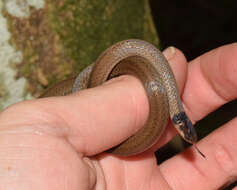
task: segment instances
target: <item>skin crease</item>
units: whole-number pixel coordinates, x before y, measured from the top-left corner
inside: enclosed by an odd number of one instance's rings
[[[0,143],[1,149],[0,158],[0,189],[35,189],[63,189],[99,190],[108,189],[116,190],[121,189],[160,189],[164,190],[168,189],[183,190],[217,189],[237,176],[237,152],[236,148],[237,128],[237,119],[235,118],[199,142],[198,146],[207,155],[207,160],[203,159],[192,147],[180,154],[157,166],[153,151],[171,139],[176,133],[172,126],[168,126],[164,135],[154,147],[140,155],[128,158],[122,158],[103,153],[93,156],[98,153],[103,152],[108,146],[120,141],[143,125],[148,115],[148,104],[144,90],[138,80],[129,76],[123,76],[94,89],[85,90],[66,97],[54,97],[22,102],[5,109],[0,115]],[[237,97],[237,66],[236,62],[237,56],[237,44],[231,44],[212,51],[192,61],[187,68],[186,60],[180,51],[176,49],[171,54],[167,49],[166,56],[175,74],[187,113],[194,123],[210,112],[227,102]]]

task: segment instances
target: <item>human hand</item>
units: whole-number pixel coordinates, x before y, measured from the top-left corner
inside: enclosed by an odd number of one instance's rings
[[[204,159],[194,150],[190,148],[158,166],[153,152],[173,137],[176,133],[170,123],[164,134],[157,144],[147,151],[136,156],[124,158],[111,155],[103,151],[117,144],[143,126],[148,115],[148,102],[144,89],[138,80],[130,76],[123,76],[112,80],[99,87],[82,91],[65,97],[54,97],[22,102],[5,109],[0,115],[0,143],[1,149],[0,160],[0,189],[45,189],[72,189],[83,189],[87,190],[98,189],[109,189],[113,190],[120,189],[183,189],[199,189],[217,189],[232,179],[236,176],[236,166],[237,154],[235,136],[237,122],[236,118],[226,124],[199,142],[198,147],[204,152],[208,159]],[[236,98],[237,94],[237,77],[236,73],[237,45],[232,44],[212,51],[194,60],[188,66],[182,53],[176,49],[168,49],[165,54],[171,65],[178,83],[186,112],[194,123],[225,103]]]

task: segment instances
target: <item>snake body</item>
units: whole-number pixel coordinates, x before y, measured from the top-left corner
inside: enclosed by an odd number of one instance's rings
[[[145,126],[119,145],[109,150],[112,153],[123,156],[128,156],[140,153],[146,150],[154,144],[158,140],[165,128],[166,127],[169,116],[175,127],[184,140],[192,144],[195,144],[197,137],[195,130],[191,122],[185,113],[180,98],[175,78],[166,58],[163,55],[156,47],[149,43],[141,40],[131,39],[119,42],[104,51],[99,57],[96,62],[85,69],[75,78],[73,78],[63,81],[44,93],[41,97],[66,95],[83,89],[90,88],[100,85],[111,78],[126,74],[133,75],[140,79],[146,91],[149,102],[149,115],[147,120]]]

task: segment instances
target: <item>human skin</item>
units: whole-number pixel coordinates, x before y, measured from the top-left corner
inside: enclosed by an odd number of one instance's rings
[[[131,76],[123,76],[111,80],[98,87],[81,91],[65,97],[53,97],[21,102],[9,107],[0,113],[0,145],[1,149],[0,158],[0,189],[39,190],[50,190],[54,189],[61,190],[95,190],[140,189],[144,190],[167,189],[184,190],[217,189],[230,181],[235,180],[237,172],[237,117],[230,121],[197,143],[201,151],[206,155],[207,159],[202,158],[192,147],[166,161],[158,166],[153,152],[172,139],[177,133],[170,123],[162,137],[150,150],[136,156],[128,157],[119,157],[103,152],[107,149],[119,143],[143,126],[148,115],[148,101],[144,89],[138,79]],[[188,64],[183,54],[177,48],[168,48],[164,53],[170,64],[177,80],[186,113],[194,123],[201,119],[214,110],[237,97],[237,44],[231,44],[216,49],[197,58]]]

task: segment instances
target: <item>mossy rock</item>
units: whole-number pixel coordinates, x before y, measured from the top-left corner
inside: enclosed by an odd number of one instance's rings
[[[11,34],[10,41],[11,46],[17,51],[21,51],[22,59],[17,62],[11,62],[11,66],[16,72],[15,76],[17,79],[22,77],[26,79],[25,91],[22,95],[22,100],[29,91],[36,98],[45,88],[72,75],[77,75],[85,66],[94,62],[101,52],[113,44],[124,39],[135,38],[146,40],[158,46],[159,43],[150,13],[149,5],[147,0],[132,0],[128,1],[122,0],[104,0],[90,1],[82,0],[78,1],[72,0],[64,0],[52,1],[54,0],[38,1],[41,6],[30,4],[26,0],[24,4],[20,4],[15,0],[3,1],[1,3],[3,18],[7,20],[8,28]],[[16,7],[15,13],[12,9],[14,2]],[[5,100],[1,97],[1,101]],[[9,2],[12,3],[10,7]]]

